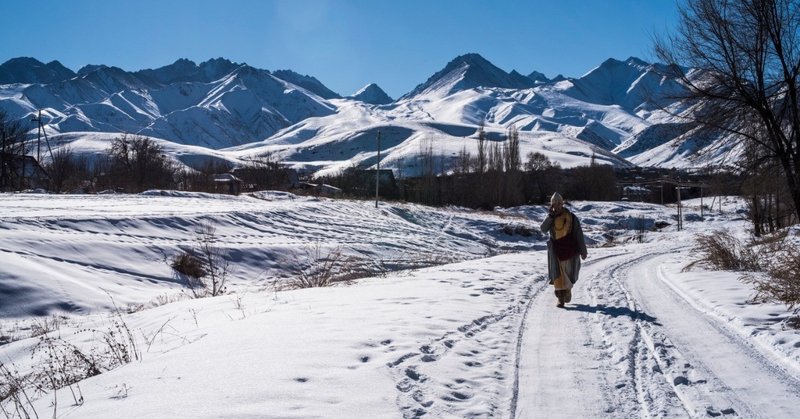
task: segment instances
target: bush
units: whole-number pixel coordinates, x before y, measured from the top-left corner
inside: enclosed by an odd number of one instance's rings
[[[222,295],[226,290],[226,284],[229,267],[228,261],[224,257],[220,248],[216,245],[218,241],[215,228],[211,224],[203,223],[197,233],[195,248],[189,251],[183,251],[174,257],[169,265],[185,282],[191,291],[194,298]]]
[[[759,277],[754,275],[744,276],[743,281],[754,285],[756,294],[751,301],[758,303],[774,301],[787,305],[790,310],[800,311],[800,248],[792,244],[788,244],[776,250],[773,246],[770,250],[774,252],[770,258],[767,269],[768,277]]]
[[[315,245],[304,248],[307,262],[301,264],[296,261],[289,262],[292,267],[292,277],[288,283],[288,287],[296,289],[332,286],[337,283],[348,283],[361,278],[384,275],[387,271],[383,261],[346,256],[341,247],[337,247],[324,253],[321,243],[316,243]]]
[[[341,248],[333,249],[323,256],[322,251],[322,247],[318,242],[314,247],[305,249],[310,263],[305,266],[301,266],[295,265],[294,272],[294,276],[290,282],[290,286],[294,288],[305,288],[326,287],[337,281],[339,276],[346,270],[343,265],[344,260]]]
[[[739,277],[743,282],[754,286],[755,295],[749,300],[754,303],[776,302],[787,305],[790,310],[800,311],[800,247],[784,240],[786,233],[779,233],[758,238],[751,247],[747,247],[729,233],[717,232],[712,234],[701,236],[697,239],[698,244],[697,249],[701,255],[700,259],[687,266],[687,269],[696,263],[705,262],[717,269],[753,272]],[[786,321],[788,326],[800,329],[800,318],[794,317]],[[760,271],[767,275],[755,274]]]
[[[175,256],[172,260],[171,267],[177,272],[190,277],[198,279],[204,277],[206,273],[203,268],[203,263],[190,251],[184,251]]]
[[[686,268],[698,263],[706,263],[717,269],[735,271],[749,271],[753,272],[761,270],[760,259],[755,252],[729,233],[722,231],[718,231],[707,235],[700,235],[697,239],[697,245],[695,249],[701,257]]]

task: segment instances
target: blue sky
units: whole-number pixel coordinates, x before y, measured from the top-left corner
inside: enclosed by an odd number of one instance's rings
[[[0,63],[18,56],[30,56],[45,62],[56,60],[75,71],[87,64],[104,64],[131,70],[161,67],[184,57],[199,63],[211,58],[222,57],[268,70],[289,69],[316,77],[334,91],[346,96],[373,81],[395,98],[413,89],[460,54],[476,52],[506,71],[514,69],[526,75],[535,70],[548,75],[581,76],[610,57],[621,59],[635,56],[652,62],[652,35],[673,30],[677,17],[675,0],[587,0],[529,1],[359,0],[189,0],[119,0],[31,1],[3,0],[0,30]]]

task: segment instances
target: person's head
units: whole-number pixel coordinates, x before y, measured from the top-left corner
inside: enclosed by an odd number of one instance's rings
[[[554,210],[559,211],[563,210],[564,201],[563,197],[557,192],[555,192],[551,198],[551,206]]]

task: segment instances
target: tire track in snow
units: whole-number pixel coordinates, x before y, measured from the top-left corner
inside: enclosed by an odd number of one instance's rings
[[[546,280],[546,275],[538,275],[532,282],[526,290],[525,296],[528,300],[521,318],[517,336],[517,341],[515,353],[515,359],[514,382],[512,390],[512,396],[509,415],[510,418],[516,418],[517,412],[517,406],[519,401],[520,365],[522,355],[523,337],[527,327],[527,317],[534,300],[544,291],[548,288],[549,284]],[[590,266],[600,261],[619,255],[608,255],[602,257],[596,258],[584,263],[584,266]]]
[[[631,282],[629,277],[627,287],[633,290],[642,303],[650,311],[667,314],[663,317],[667,325],[643,325],[644,337],[662,371],[691,416],[695,417],[716,416],[771,417],[793,415],[800,404],[800,380],[757,348],[754,344],[719,318],[700,308],[695,301],[676,291],[665,277],[660,266],[642,264],[636,272],[649,280],[641,282]],[[651,255],[655,259],[661,255]]]
[[[628,310],[624,315],[630,320],[617,321],[616,319],[597,323],[605,341],[610,342],[609,349],[613,361],[614,355],[618,356],[618,365],[622,368],[627,379],[617,383],[615,387],[621,390],[631,386],[636,403],[619,406],[626,409],[624,416],[655,417],[665,417],[686,416],[690,411],[675,390],[675,383],[670,383],[656,357],[652,336],[646,331],[650,326],[657,323],[657,319],[642,311],[623,283],[625,275],[631,267],[664,253],[658,252],[639,256],[612,267],[607,273],[611,281],[606,281],[607,287],[603,290],[599,284],[591,290],[598,299],[601,295],[615,299],[616,303],[624,305]],[[622,354],[613,353],[615,349],[620,350]],[[624,341],[629,334],[629,342]]]
[[[782,416],[793,409],[788,406],[796,405],[800,388],[798,380],[770,361],[748,341],[718,319],[697,308],[695,303],[674,290],[663,277],[653,278],[648,275],[652,268],[647,262],[673,252],[667,250],[648,253],[608,269],[611,286],[603,287],[600,282],[590,290],[596,299],[611,297],[612,301],[627,305],[634,329],[613,320],[595,322],[602,339],[611,343],[605,349],[613,363],[615,355],[626,362],[622,365],[628,378],[620,390],[632,385],[638,405],[620,405],[623,416],[658,417],[684,416],[689,417],[739,417]],[[751,382],[770,383],[776,391],[764,391],[752,386]],[[739,370],[743,365],[754,366],[747,375],[726,372]],[[771,394],[781,406],[773,407],[767,394]],[[649,314],[660,313],[667,325]],[[633,335],[624,350],[627,333]]]
[[[628,253],[603,254],[606,250],[583,263],[582,271],[585,276],[576,285],[578,292],[574,301],[567,309],[555,308],[555,298],[547,281],[542,280],[539,291],[529,301],[525,322],[519,332],[516,358],[515,383],[509,411],[510,418],[549,417],[595,417],[598,412],[607,414],[613,411],[606,408],[613,403],[603,401],[597,391],[610,387],[603,383],[606,373],[597,355],[598,349],[592,347],[589,324],[580,307],[587,307],[579,302],[589,297],[583,289],[596,280],[590,275],[596,265],[602,266],[610,261]]]

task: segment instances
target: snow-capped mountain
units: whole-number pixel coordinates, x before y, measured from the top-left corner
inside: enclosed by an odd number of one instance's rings
[[[349,97],[351,98],[366,103],[378,105],[388,104],[393,102],[393,99],[375,83],[370,83]]]
[[[693,167],[735,160],[736,147],[718,147],[724,139],[703,137],[675,113],[691,112],[691,107],[675,98],[683,87],[662,64],[650,64],[633,57],[623,61],[609,59],[580,78],[547,77],[535,70],[526,76],[516,71],[505,72],[478,54],[464,54],[452,60],[422,84],[395,101],[373,83],[344,99],[313,77],[286,70],[272,72],[218,58],[197,64],[184,58],[164,67],[131,72],[103,65],[87,65],[75,73],[54,62],[47,65],[29,58],[11,60],[0,66],[0,107],[7,115],[24,123],[41,109],[48,134],[54,137],[58,146],[74,143],[73,151],[79,151],[81,133],[90,133],[95,153],[98,142],[128,132],[172,143],[184,163],[210,158],[225,158],[233,162],[267,153],[287,163],[323,174],[354,166],[371,167],[377,162],[377,134],[381,133],[381,167],[397,169],[410,177],[421,169],[418,160],[422,150],[430,149],[442,157],[440,170],[448,170],[461,150],[476,154],[478,125],[483,125],[491,141],[499,141],[512,126],[520,131],[522,156],[538,151],[565,167],[586,164],[593,158],[602,163],[623,166],[631,165]]]
[[[3,85],[1,106],[12,118],[26,120],[34,112],[41,109],[52,134],[70,132],[127,132],[141,134],[189,145],[198,145],[216,149],[263,139],[286,127],[310,117],[328,115],[336,109],[315,93],[279,78],[267,71],[217,58],[198,65],[188,60],[179,60],[172,64],[158,69],[127,72],[118,68],[99,65],[83,67],[74,77],[52,83],[19,83]],[[18,75],[37,74],[19,70]]]
[[[419,85],[413,90],[400,99],[406,99],[433,93],[448,95],[462,90],[480,87],[491,87],[515,89],[523,89],[535,86],[534,81],[516,72],[507,73],[478,54],[471,53],[457,57],[451,61],[440,71],[431,76],[426,82]]]

